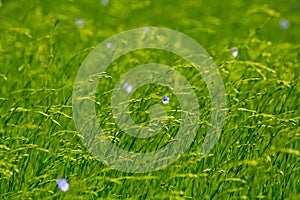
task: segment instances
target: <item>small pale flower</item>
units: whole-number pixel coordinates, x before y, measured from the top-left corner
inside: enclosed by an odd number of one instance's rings
[[[143,30],[145,33],[149,33],[150,31],[151,30],[147,27],[144,27]]]
[[[132,92],[133,88],[133,86],[127,82],[126,81],[123,85],[123,87],[128,93]]]
[[[236,58],[238,56],[239,52],[237,48],[235,47],[233,47],[231,53],[234,58]]]
[[[132,84],[131,86],[130,84],[126,89],[126,90],[128,93],[132,92],[133,88]]]
[[[280,25],[282,29],[288,29],[289,27],[289,22],[288,21],[283,19],[283,20],[280,21]]]
[[[123,84],[123,88],[126,88],[129,84],[130,83],[126,82]]]
[[[102,5],[107,5],[109,2],[109,0],[101,0]]]
[[[77,27],[81,27],[80,28],[84,26],[84,20],[80,18],[76,18],[75,21],[75,23],[79,26]]]
[[[69,190],[69,184],[65,178],[59,178],[61,179],[57,179],[57,182],[56,180],[59,190],[60,188],[60,190],[65,192]]]
[[[168,104],[169,102],[169,97],[166,95],[164,95],[162,99],[162,103],[164,104]]]
[[[111,43],[107,43],[106,47],[109,49],[114,49],[115,48]]]

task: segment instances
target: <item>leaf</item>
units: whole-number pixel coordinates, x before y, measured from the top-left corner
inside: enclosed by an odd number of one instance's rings
[[[248,183],[244,180],[239,178],[226,178],[228,179],[224,179],[224,181],[232,181],[237,182]]]

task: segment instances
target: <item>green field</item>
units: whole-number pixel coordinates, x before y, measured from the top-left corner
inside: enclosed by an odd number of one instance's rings
[[[243,1],[238,0],[224,1],[219,0],[203,1],[154,0],[150,1],[126,0],[122,1],[112,0],[105,5],[100,0],[76,1],[0,0],[0,170],[0,199],[166,199],[300,199],[300,85],[299,81],[300,69],[300,4],[295,1],[286,0],[270,1],[265,0]],[[131,52],[114,61],[98,84],[95,101],[98,122],[102,124],[102,130],[113,143],[127,151],[144,153],[157,150],[170,142],[176,135],[180,122],[180,105],[169,89],[160,85],[148,84],[136,90],[131,97],[129,106],[131,118],[137,123],[144,125],[149,123],[149,106],[160,103],[163,95],[167,93],[171,102],[165,106],[168,119],[159,134],[149,139],[134,138],[121,131],[114,121],[110,102],[114,86],[125,73],[136,66],[147,63],[162,63],[170,66],[183,74],[193,87],[199,102],[200,114],[197,137],[188,150],[175,162],[159,170],[145,173],[135,173],[123,172],[111,168],[93,157],[83,144],[74,124],[72,105],[72,93],[77,72],[86,56],[102,41],[121,32],[140,27],[162,27],[182,32],[200,43],[212,57],[222,77],[226,89],[227,107],[226,122],[221,137],[210,153],[203,158],[199,158],[199,152],[210,123],[211,109],[210,95],[200,74],[184,60],[171,53],[148,49]],[[70,186],[69,190],[65,192],[59,189],[56,181],[60,178],[66,178]],[[232,48],[236,48],[239,52],[237,57],[232,56]]]

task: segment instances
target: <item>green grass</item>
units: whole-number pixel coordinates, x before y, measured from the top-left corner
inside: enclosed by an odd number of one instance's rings
[[[300,100],[299,74],[300,60],[300,4],[296,9],[292,9],[292,1],[285,0],[271,1],[178,1],[169,0],[139,1],[135,0],[117,1],[112,0],[104,7],[100,1],[27,1],[21,0],[15,1],[1,0],[0,5],[0,189],[0,199],[264,199],[300,199]],[[98,121],[103,124],[104,131],[115,144],[127,150],[138,152],[154,151],[169,142],[176,134],[180,120],[180,107],[176,99],[166,106],[169,118],[163,130],[150,140],[136,139],[120,131],[113,121],[110,105],[110,97],[114,85],[124,73],[134,67],[144,63],[155,62],[166,64],[181,72],[191,83],[199,100],[200,114],[198,134],[191,148],[178,160],[165,168],[153,172],[137,174],[121,172],[108,167],[94,158],[83,145],[77,132],[72,117],[72,92],[76,74],[83,60],[98,43],[122,31],[145,26],[164,27],[179,31],[191,37],[201,44],[213,58],[221,74],[226,87],[227,107],[226,123],[220,139],[210,154],[203,158],[199,158],[199,151],[209,124],[211,103],[208,91],[200,75],[183,60],[174,55],[158,51],[136,51],[124,56],[113,63],[107,71],[106,77],[101,81],[97,90],[97,100],[102,106],[96,103]],[[149,107],[161,101],[161,96],[171,91],[159,85],[146,85],[133,94],[130,103],[131,116],[139,123],[147,124]],[[66,177],[70,184],[70,190],[64,193],[57,188],[56,178]],[[289,29],[283,29],[278,25],[281,19],[289,20]],[[231,49],[234,45],[239,49],[239,55],[236,59],[231,56]],[[74,21],[81,17],[85,23],[83,27],[78,27]]]

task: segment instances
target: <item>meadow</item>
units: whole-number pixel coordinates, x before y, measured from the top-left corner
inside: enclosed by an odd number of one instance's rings
[[[0,199],[177,199],[300,199],[300,85],[299,81],[300,57],[300,5],[296,1],[286,0],[271,1],[263,0],[246,1],[232,0],[193,1],[161,0],[145,1],[131,0],[117,1],[93,0],[76,1],[0,0],[0,182]],[[84,146],[73,121],[72,94],[76,75],[84,59],[100,42],[123,31],[140,27],[164,27],[184,33],[201,44],[212,57],[222,77],[225,86],[227,103],[225,124],[220,138],[210,153],[204,157],[199,157],[199,151],[210,123],[211,105],[209,93],[203,80],[196,70],[178,56],[158,50],[141,50],[130,52],[112,63],[98,85],[95,102],[98,120],[107,136],[114,144],[127,151],[136,152],[148,152],[155,151],[167,144],[176,136],[180,122],[180,105],[168,88],[153,84],[145,85],[132,94],[129,105],[131,117],[137,123],[145,125],[149,122],[149,107],[161,101],[164,94],[169,93],[170,103],[165,106],[168,119],[161,132],[151,139],[139,139],[131,137],[120,130],[114,121],[110,102],[114,86],[124,73],[136,66],[147,63],[160,63],[168,65],[182,73],[190,82],[198,99],[200,111],[199,127],[196,138],[189,149],[175,162],[159,170],[145,173],[130,173],[113,169],[96,159]],[[56,183],[58,178],[65,178],[69,184],[68,191],[61,191]]]

